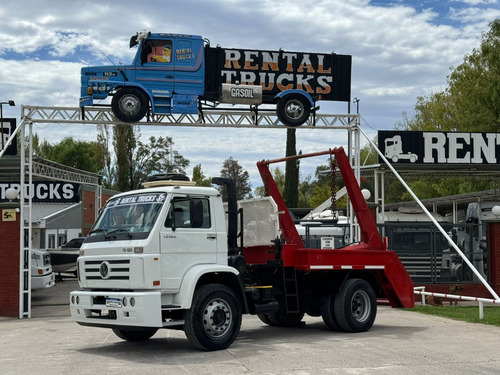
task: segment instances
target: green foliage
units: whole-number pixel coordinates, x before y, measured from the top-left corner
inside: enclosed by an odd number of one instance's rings
[[[36,135],[33,147],[36,154],[46,159],[74,168],[95,173],[99,173],[104,166],[98,156],[102,150],[100,144],[96,142],[77,141],[71,137],[67,137],[58,143],[52,144],[45,140],[40,142]]]
[[[249,177],[249,173],[241,167],[237,161],[231,157],[230,157],[224,161],[223,166],[220,172],[222,177],[230,178],[234,180],[236,185],[236,190],[237,200],[239,200],[252,197],[251,191],[252,191]],[[219,189],[220,190],[224,200],[227,201],[227,190],[225,186],[220,186]]]
[[[427,97],[418,97],[413,116],[409,116],[404,112],[402,121],[398,123],[397,128],[408,130],[472,131],[477,132],[496,132],[500,130],[500,93],[498,89],[500,85],[500,19],[497,19],[490,24],[490,30],[483,36],[480,48],[473,50],[471,54],[465,56],[464,62],[451,72],[448,78],[448,87],[442,92],[438,92]]]
[[[207,186],[205,187],[211,186],[211,178],[209,177],[205,177],[205,176],[202,171],[201,164],[197,164],[193,169],[193,181],[197,183],[195,184],[198,186]]]
[[[287,160],[285,167],[285,183],[283,195],[283,198],[287,206],[288,207],[292,208],[298,207],[299,203],[299,190],[298,192],[299,184],[299,160]],[[296,148],[296,129],[288,128],[287,130],[286,157],[297,155]]]
[[[485,306],[483,311],[484,315],[484,319],[479,319],[479,306],[438,306],[440,307],[425,305],[417,305],[412,309],[407,310],[426,314],[438,316],[475,323],[479,323],[500,326],[500,310],[498,307],[490,306]]]
[[[471,54],[465,56],[463,63],[453,70],[447,78],[448,86],[444,91],[435,93],[426,97],[418,97],[413,115],[403,113],[403,119],[395,127],[401,130],[436,131],[488,132],[500,132],[500,18],[490,23],[490,30],[484,34],[479,48],[473,50]],[[492,183],[479,178],[472,179],[468,178],[422,178],[418,180],[409,178],[406,182],[421,199],[465,193],[493,188]],[[386,189],[386,203],[400,199],[407,200],[410,196],[401,186],[399,182],[393,181]]]
[[[120,191],[127,191],[132,189],[133,172],[132,167],[133,159],[133,151],[136,146],[136,133],[139,129],[129,125],[114,126],[113,137],[113,143],[116,160],[116,184],[114,187]]]

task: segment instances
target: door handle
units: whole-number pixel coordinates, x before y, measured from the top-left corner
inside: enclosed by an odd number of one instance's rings
[[[207,239],[214,240],[216,239],[216,235],[212,234],[208,234],[206,237]]]

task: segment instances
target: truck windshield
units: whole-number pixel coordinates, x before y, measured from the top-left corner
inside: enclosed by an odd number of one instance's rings
[[[107,204],[91,230],[88,237],[91,243],[93,236],[104,237],[101,239],[123,239],[134,238],[136,239],[147,238],[154,225],[165,200],[166,194],[162,193],[149,193],[132,195],[111,199]]]

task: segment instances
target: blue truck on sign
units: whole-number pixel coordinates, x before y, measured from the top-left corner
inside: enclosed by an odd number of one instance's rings
[[[261,104],[275,104],[277,117],[285,126],[298,126],[304,123],[317,108],[317,100],[350,101],[351,56],[334,54],[238,49],[211,47],[209,42],[201,36],[153,33],[143,31],[133,36],[130,41],[130,47],[138,47],[135,57],[131,65],[84,67],[81,71],[81,88],[80,107],[93,106],[95,102],[112,96],[111,107],[114,114],[121,122],[134,123],[151,114],[200,114],[222,103],[249,105],[255,109]]]

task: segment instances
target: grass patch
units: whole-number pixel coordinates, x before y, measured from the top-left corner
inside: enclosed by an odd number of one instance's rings
[[[406,310],[432,315],[470,322],[471,323],[477,323],[493,325],[500,327],[500,308],[493,306],[484,306],[484,319],[479,319],[479,306],[464,306],[460,307],[450,306],[444,306],[440,307],[425,305],[426,306],[416,305],[413,309],[408,309]]]

